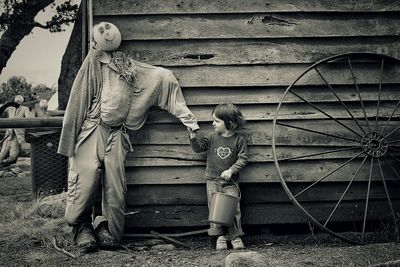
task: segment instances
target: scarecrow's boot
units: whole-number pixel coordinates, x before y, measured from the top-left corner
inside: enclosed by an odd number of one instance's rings
[[[118,243],[114,237],[113,237],[109,231],[107,222],[105,221],[101,223],[100,223],[96,229],[95,232],[96,239],[98,244],[100,248],[109,249],[113,249],[117,248],[118,244]]]
[[[84,223],[80,225],[75,227],[74,226],[75,237],[75,241],[81,253],[88,253],[93,252],[97,250],[97,245],[96,240],[94,236],[94,231],[92,225],[87,223]]]

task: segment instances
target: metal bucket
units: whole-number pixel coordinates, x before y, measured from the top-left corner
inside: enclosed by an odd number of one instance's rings
[[[219,192],[215,192],[212,196],[210,208],[209,213],[209,221],[213,223],[229,226],[233,224],[234,218],[240,198],[235,196],[224,193]]]

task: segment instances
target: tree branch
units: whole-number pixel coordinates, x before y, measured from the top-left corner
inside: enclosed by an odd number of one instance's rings
[[[55,21],[49,21],[47,24],[46,28],[50,28],[58,26],[62,26],[60,25],[65,24],[71,23],[75,21],[75,18],[62,18]]]
[[[0,74],[14,51],[22,39],[31,32],[34,27],[36,27],[49,30],[51,32],[57,32],[63,30],[61,26],[75,21],[78,5],[72,5],[70,0],[65,0],[59,5],[57,7],[53,0],[7,0],[0,16],[0,30],[3,30],[4,32],[0,39]],[[50,4],[52,4],[52,8],[56,7],[57,13],[50,21],[45,24],[38,23],[34,19],[37,14]]]
[[[73,254],[69,252],[64,249],[61,248],[57,246],[55,238],[53,236],[52,241],[52,243],[55,249],[60,252],[72,258],[76,259],[77,257]]]
[[[42,24],[38,22],[34,22],[33,25],[35,27],[46,29],[50,28],[46,25]]]

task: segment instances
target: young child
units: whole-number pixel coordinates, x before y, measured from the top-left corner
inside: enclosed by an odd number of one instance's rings
[[[206,170],[205,172],[208,206],[210,208],[212,194],[216,192],[221,192],[236,196],[239,196],[239,190],[237,185],[239,178],[239,171],[244,168],[248,161],[247,146],[243,137],[239,135],[236,131],[242,127],[245,121],[241,112],[234,104],[220,104],[214,108],[212,113],[214,132],[208,134],[201,138],[197,137],[195,132],[189,129],[191,148],[196,152],[207,152]],[[241,217],[240,204],[238,204],[233,224],[228,227],[212,223],[210,223],[210,228],[208,231],[209,236],[218,236],[215,249],[220,250],[227,249],[227,241],[231,242],[233,249],[243,249],[244,245],[240,237],[244,235],[241,225]]]

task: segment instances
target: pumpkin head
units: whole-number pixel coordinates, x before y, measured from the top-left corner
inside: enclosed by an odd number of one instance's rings
[[[101,51],[113,51],[119,48],[119,47],[121,43],[121,34],[119,30],[114,24],[107,22],[101,22],[93,26],[93,36],[94,48],[95,48]]]

